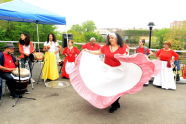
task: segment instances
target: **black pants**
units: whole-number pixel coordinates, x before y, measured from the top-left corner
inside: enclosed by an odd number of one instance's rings
[[[120,96],[111,106],[111,107],[116,108],[118,107],[119,103]]]
[[[12,73],[9,72],[1,72],[0,74],[1,78],[2,78],[6,80],[6,83],[10,92],[10,95],[14,96],[15,94],[15,82],[13,78],[10,74]]]

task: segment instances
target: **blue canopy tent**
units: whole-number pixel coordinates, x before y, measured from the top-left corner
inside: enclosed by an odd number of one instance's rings
[[[23,22],[36,23],[37,29],[37,33],[38,47],[39,45],[39,37],[38,24],[42,24],[57,25],[66,25],[66,18],[61,16],[59,16],[39,7],[33,5],[24,1],[20,0],[15,0],[13,1],[0,4],[0,20],[14,21],[19,22]]]

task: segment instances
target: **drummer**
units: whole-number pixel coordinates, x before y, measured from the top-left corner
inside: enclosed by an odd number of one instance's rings
[[[6,83],[10,92],[10,96],[15,97],[16,97],[15,90],[15,84],[13,83],[14,81],[13,77],[10,75],[12,71],[16,68],[16,59],[13,55],[14,51],[14,45],[12,44],[8,44],[3,48],[5,48],[3,52],[0,52],[0,77],[6,80]]]

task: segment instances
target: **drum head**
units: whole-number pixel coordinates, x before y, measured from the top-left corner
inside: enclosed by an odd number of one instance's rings
[[[30,77],[30,71],[28,69],[24,68],[20,68],[20,76],[21,78],[25,78]],[[19,72],[17,67],[13,72],[12,70],[12,73],[14,76],[18,78],[19,76]]]
[[[35,59],[38,60],[43,60],[44,58],[44,54],[41,52],[35,52],[34,55]]]

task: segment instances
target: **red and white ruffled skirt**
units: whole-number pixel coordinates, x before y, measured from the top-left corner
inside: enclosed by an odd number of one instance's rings
[[[75,66],[73,70],[70,74],[70,80],[73,87],[77,92],[77,93],[91,104],[96,107],[101,109],[105,108],[109,106],[114,102],[121,96],[125,94],[133,94],[142,89],[144,83],[151,79],[152,76],[160,70],[159,66],[154,66],[156,65],[160,65],[160,61],[151,62],[145,55],[141,54],[137,54],[129,56],[123,55],[116,55],[115,58],[117,58],[121,63],[121,65],[117,67],[112,67],[108,65],[105,64],[103,60],[98,56],[100,55],[93,55],[87,52],[83,52],[77,57],[76,61]]]

